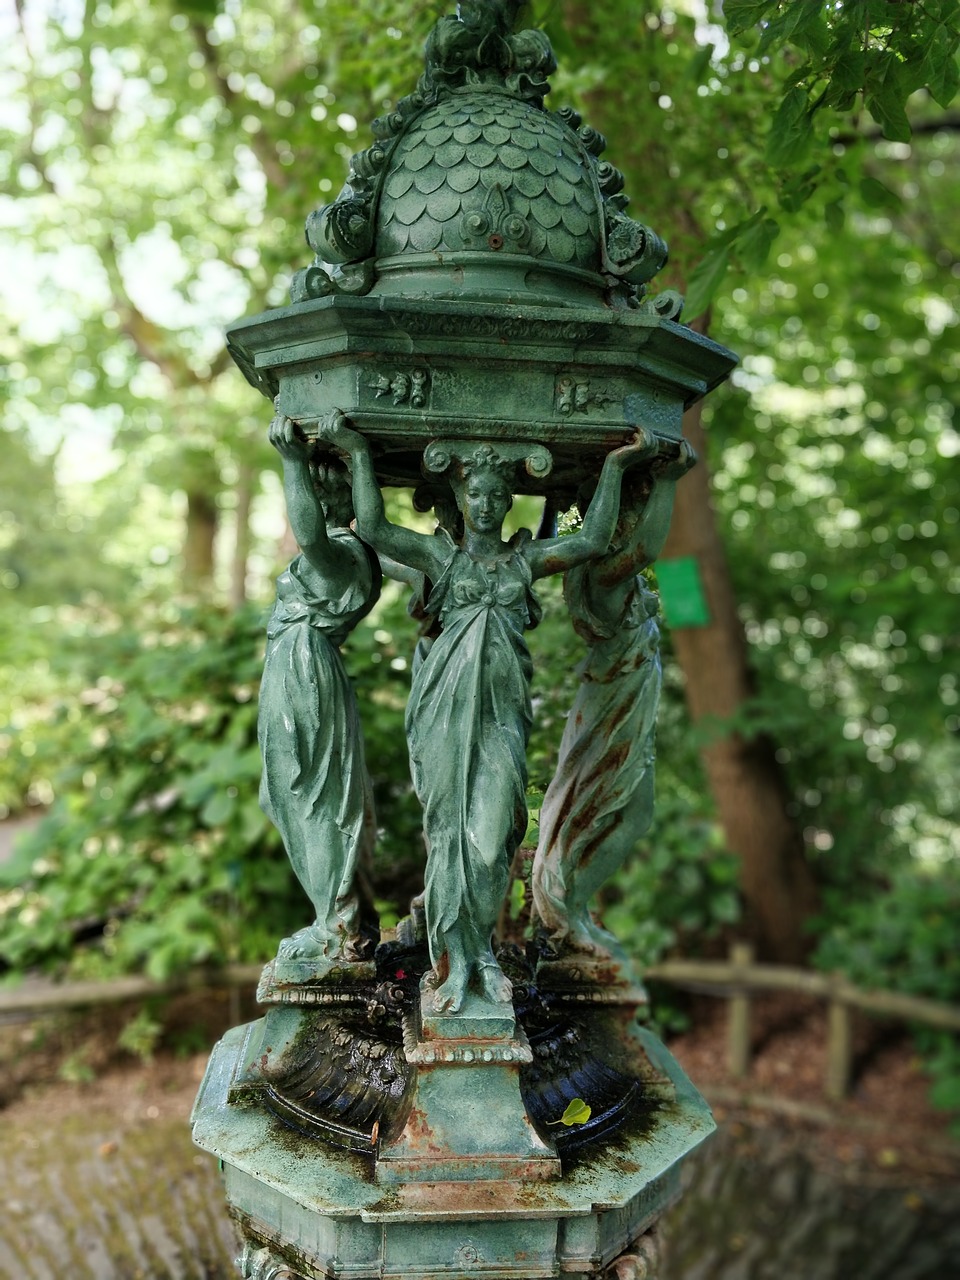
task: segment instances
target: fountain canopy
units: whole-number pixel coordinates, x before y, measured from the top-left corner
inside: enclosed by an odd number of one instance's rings
[[[337,407],[378,447],[377,470],[382,483],[419,485],[423,452],[431,442],[457,439],[526,440],[551,450],[552,465],[528,469],[527,490],[572,498],[581,474],[639,425],[677,442],[683,410],[727,376],[735,361],[731,353],[678,323],[683,299],[670,289],[651,296],[647,288],[667,261],[667,246],[656,232],[628,214],[623,174],[603,157],[607,141],[572,109],[548,110],[544,104],[556,59],[543,32],[512,29],[521,5],[514,0],[473,0],[436,25],[426,45],[424,70],[415,91],[373,124],[374,145],[353,157],[346,185],[336,200],[308,215],[305,234],[316,258],[292,280],[290,306],[239,322],[228,331],[231,352],[248,379],[310,434],[312,424]]]

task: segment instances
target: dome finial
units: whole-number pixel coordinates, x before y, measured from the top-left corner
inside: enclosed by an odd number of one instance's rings
[[[526,0],[461,0],[456,16],[441,17],[430,33],[425,46],[425,70],[418,85],[418,94],[426,104],[432,104],[446,90],[473,85],[500,85],[516,96],[540,106],[550,87],[548,79],[557,66],[549,39],[539,30],[515,31],[520,15],[527,6]]]

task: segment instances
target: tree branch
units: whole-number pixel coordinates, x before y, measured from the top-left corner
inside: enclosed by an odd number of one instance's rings
[[[28,78],[27,99],[29,119],[29,136],[25,142],[24,157],[31,164],[38,174],[44,187],[49,193],[59,197],[60,193],[46,167],[46,163],[36,145],[36,137],[39,126],[39,107],[33,89],[36,62],[26,27],[22,0],[15,0],[15,5],[18,24],[28,68]]]
[[[244,98],[231,88],[227,78],[222,74],[216,52],[209,39],[209,34],[204,24],[196,20],[191,22],[190,27],[203,58],[207,73],[231,114],[237,119],[244,104]],[[280,162],[275,150],[264,133],[256,132],[250,136],[250,146],[261,165],[268,180],[275,190],[285,190],[289,181],[289,175]]]
[[[937,119],[920,121],[911,125],[913,136],[922,136],[935,134],[939,132],[960,132],[960,112],[951,112]],[[875,143],[886,141],[880,127],[876,126],[867,130],[848,132],[834,136],[831,140],[833,144],[849,146],[864,142]]]
[[[202,376],[195,372],[181,353],[173,348],[169,336],[162,327],[144,315],[130,296],[119,265],[119,247],[112,232],[100,243],[99,256],[107,276],[115,309],[119,314],[121,331],[132,341],[140,358],[156,365],[173,388],[181,389],[189,386],[206,385],[216,376],[212,366],[209,374]]]

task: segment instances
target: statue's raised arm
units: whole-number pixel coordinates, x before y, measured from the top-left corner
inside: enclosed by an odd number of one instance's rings
[[[599,588],[612,588],[631,581],[658,558],[667,538],[673,509],[676,483],[696,462],[695,452],[686,440],[680,440],[676,457],[665,460],[658,459],[651,465],[647,482],[648,490],[641,499],[634,495],[622,503],[620,518],[611,549],[591,566],[591,578]]]
[[[343,413],[336,410],[318,423],[316,440],[349,457],[352,469],[353,504],[356,515],[356,526],[359,536],[378,552],[401,565],[435,578],[442,572],[444,561],[436,539],[393,523],[387,519],[382,494],[376,476],[369,444],[361,434],[349,427]]]
[[[566,571],[577,565],[604,555],[609,549],[618,518],[623,477],[628,468],[655,455],[660,446],[657,437],[640,427],[629,443],[607,453],[594,495],[585,514],[580,531],[561,538],[539,539],[531,543],[527,553],[534,579]]]
[[[338,648],[377,600],[382,579],[376,557],[349,527],[353,517],[349,475],[339,459],[316,459],[295,421],[278,414],[270,425],[269,438],[283,460],[284,490],[289,518],[301,552],[278,578],[276,603],[267,627],[267,647],[259,701],[258,734],[263,760],[260,805],[280,832],[292,866],[315,910],[314,922],[281,943],[274,978],[318,975],[336,963],[356,959],[364,952],[356,875],[371,853],[376,826],[356,700]]]

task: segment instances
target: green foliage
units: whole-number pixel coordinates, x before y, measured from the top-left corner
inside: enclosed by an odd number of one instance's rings
[[[960,1044],[955,1036],[950,1036],[944,1033],[934,1036],[928,1033],[926,1052],[926,1065],[933,1082],[930,1095],[933,1105],[944,1111],[960,1114]],[[951,1126],[955,1136],[960,1136],[960,1119],[955,1118]]]
[[[55,783],[58,798],[49,816],[21,846],[8,880],[19,871],[19,886],[5,895],[3,957],[15,967],[62,964],[69,958],[76,938],[88,927],[103,929],[97,952],[103,967],[144,970],[161,978],[186,965],[256,955],[265,945],[264,933],[256,937],[257,919],[266,916],[278,924],[277,905],[284,897],[277,844],[255,802],[259,763],[255,739],[256,687],[259,672],[256,618],[251,612],[230,616],[214,610],[178,613],[172,610],[140,618],[141,631],[123,630],[100,640],[97,656],[101,674],[74,705],[63,706],[60,715],[72,728],[71,753]],[[257,863],[257,885],[242,881],[243,860]],[[253,918],[242,939],[238,926],[245,910]]]
[[[820,942],[814,959],[821,968],[841,971],[862,986],[893,989],[952,1003],[960,1003],[960,867],[952,863],[943,868],[926,870],[908,867],[898,870],[884,893],[865,894],[860,900],[845,903],[842,914],[834,909],[835,924]]]
[[[704,815],[701,800],[673,779],[665,786],[664,769],[658,777],[656,820],[647,836],[640,840],[630,860],[601,894],[601,913],[605,926],[619,938],[642,967],[652,965],[672,951],[696,952],[740,919],[737,860],[723,848],[722,837],[715,823]]]
[[[58,1076],[64,1083],[83,1085],[92,1083],[96,1078],[96,1072],[87,1059],[87,1051],[82,1048],[72,1052],[63,1060],[58,1069]]]
[[[831,904],[832,928],[822,937],[813,959],[823,969],[841,971],[863,987],[894,989],[960,1006],[960,865],[954,862],[938,868],[899,867],[888,886],[855,899]],[[933,1082],[930,1099],[943,1110],[960,1112],[960,1038],[949,1033],[919,1026],[915,1035]]]
[[[559,1121],[555,1122],[568,1127],[586,1124],[592,1115],[592,1108],[580,1098],[574,1098],[568,1105]]]
[[[152,1061],[155,1052],[163,1033],[163,1024],[146,1004],[126,1023],[117,1038],[117,1045],[144,1062]]]
[[[515,922],[519,920],[527,907],[528,897],[528,892],[526,883],[523,879],[518,877],[512,881],[508,901],[509,914],[511,921]]]
[[[860,96],[887,139],[908,142],[913,134],[906,107],[910,96],[924,87],[941,107],[948,107],[960,86],[957,70],[957,51],[960,44],[960,4],[955,0],[937,0],[922,4],[892,3],[888,0],[857,0],[841,4],[791,0],[728,0],[723,9],[728,29],[732,36],[750,36],[760,27],[756,52],[761,57],[787,48],[802,59],[786,80],[786,92],[770,126],[768,150],[772,163],[796,161],[798,140],[811,132],[813,114],[823,106],[844,112],[852,109]]]
[[[251,608],[231,613],[207,607],[144,612],[136,627],[102,637],[88,659],[101,673],[75,703],[64,704],[47,737],[37,731],[37,754],[49,751],[62,765],[53,782],[58,797],[47,819],[19,846],[15,861],[3,869],[1,958],[14,968],[71,966],[88,974],[139,969],[158,979],[200,963],[265,959],[281,937],[303,923],[307,904],[291,872],[278,837],[258,807],[260,756],[256,738],[257,692],[262,656],[263,611]],[[386,866],[408,868],[416,823],[411,815],[402,730],[402,700],[390,702],[381,686],[367,716],[376,799],[386,832],[380,852]],[[347,657],[362,673],[395,660],[388,635],[364,632],[367,650]],[[94,944],[76,951],[76,941],[90,935]],[[60,735],[69,728],[68,748]]]

